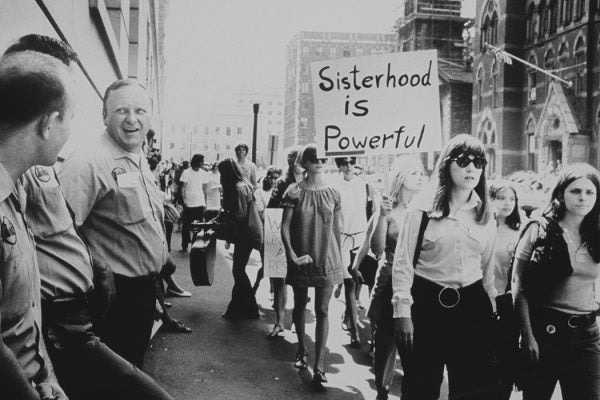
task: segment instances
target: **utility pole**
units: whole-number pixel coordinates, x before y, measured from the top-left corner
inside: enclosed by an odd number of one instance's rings
[[[256,164],[256,158],[257,136],[257,124],[259,109],[260,104],[258,103],[254,103],[253,106],[254,119],[253,128],[252,150],[252,154],[251,161]]]

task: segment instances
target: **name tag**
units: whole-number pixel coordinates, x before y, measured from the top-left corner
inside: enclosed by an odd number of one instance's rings
[[[123,173],[125,174],[121,174],[117,175],[117,183],[120,188],[129,188],[136,187],[140,184],[139,183],[138,175],[134,173]]]

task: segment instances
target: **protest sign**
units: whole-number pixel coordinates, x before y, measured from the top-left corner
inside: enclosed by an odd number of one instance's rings
[[[269,208],[264,209],[264,277],[286,277],[287,271],[287,263],[285,251],[280,232],[283,209]]]
[[[314,62],[310,64],[314,104],[316,139],[319,154],[326,156],[351,156],[356,155],[412,153],[442,149],[437,57],[436,49],[427,51],[392,53]]]

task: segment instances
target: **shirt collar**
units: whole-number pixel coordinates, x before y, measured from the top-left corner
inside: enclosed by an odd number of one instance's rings
[[[106,130],[105,130],[101,137],[102,140],[108,145],[110,153],[114,159],[128,158],[131,161],[137,166],[139,167],[141,158],[142,151],[141,150],[137,153],[129,152],[125,150],[110,136]]]
[[[11,194],[15,192],[15,185],[11,178],[9,174],[0,162],[0,203],[7,199]]]

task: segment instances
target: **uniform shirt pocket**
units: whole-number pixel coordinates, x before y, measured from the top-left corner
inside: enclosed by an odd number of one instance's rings
[[[53,187],[39,187],[34,189],[35,197],[34,201],[35,207],[28,208],[27,215],[31,222],[31,227],[35,236],[44,238],[49,237],[65,232],[73,223],[72,219],[67,207],[61,188],[58,185]]]
[[[145,218],[140,199],[140,189],[136,187],[123,187],[118,189],[116,193],[117,213],[118,222],[125,224],[134,224],[143,221]]]

